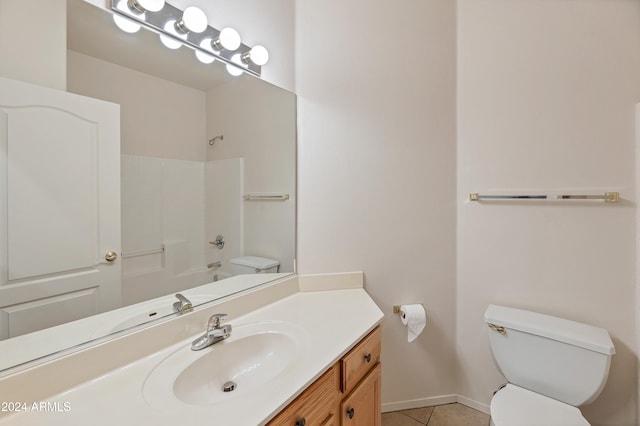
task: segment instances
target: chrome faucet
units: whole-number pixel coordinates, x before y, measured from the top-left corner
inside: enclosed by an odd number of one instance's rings
[[[196,351],[212,345],[221,341],[227,338],[231,335],[232,325],[228,324],[221,325],[220,322],[226,320],[228,314],[214,314],[209,318],[207,326],[207,331],[201,336],[193,341],[191,348],[192,350]]]
[[[191,302],[186,297],[179,293],[178,292],[175,296],[178,300],[177,302],[173,303],[173,310],[178,313],[181,314],[192,311],[193,310],[193,306]]]

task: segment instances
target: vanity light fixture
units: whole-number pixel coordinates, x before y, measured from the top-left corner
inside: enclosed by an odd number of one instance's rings
[[[181,40],[186,40],[190,32],[197,33],[202,33],[208,26],[207,18],[203,11],[196,7],[188,7],[183,13],[181,18],[177,20],[172,19],[166,22],[163,27],[166,33],[170,34],[174,37],[168,37],[165,35],[161,34],[160,37],[161,42],[169,49],[177,49],[184,45],[182,41],[176,40],[176,37]]]
[[[127,14],[133,14],[138,16],[142,19],[144,19],[144,15],[147,11],[156,12],[161,11],[165,4],[165,0],[118,0],[116,5],[117,9]],[[119,28],[124,31],[130,33],[135,33],[140,30],[141,25],[128,19],[126,19],[119,15],[114,14],[113,17],[114,21]]]
[[[206,39],[200,42],[200,47],[204,50],[196,50],[195,53],[197,59],[201,62],[205,64],[209,64],[213,62],[215,58],[212,54],[213,52],[209,53],[210,48],[211,44],[211,39]],[[207,53],[204,52],[207,51]]]
[[[125,18],[117,14],[113,14],[113,19],[115,24],[123,31],[129,33],[136,33],[141,29],[141,25],[131,20]],[[115,7],[124,13],[131,11],[128,8],[128,0],[121,0],[117,2]]]
[[[186,8],[180,20],[176,21],[175,26],[176,29],[179,33],[186,34],[190,32],[201,33],[208,27],[208,21],[206,15],[200,8],[192,6]]]
[[[243,74],[243,69],[241,66],[241,55],[240,54],[236,54],[231,57],[232,63],[237,64],[238,65],[226,64],[226,69],[229,74],[233,76],[239,76]]]
[[[261,73],[261,67],[267,62],[269,55],[263,46],[258,46],[251,47],[243,44],[237,31],[231,28],[226,28],[218,30],[208,25],[206,14],[201,9],[192,6],[187,8],[183,11],[168,3],[163,0],[111,0],[111,8],[116,24],[124,31],[131,33],[137,32],[141,27],[145,27],[158,34],[163,44],[168,48],[176,49],[182,46],[186,46],[194,50],[198,59],[207,65],[217,59],[227,64],[227,70],[234,75],[239,75],[245,72],[259,77]]]
[[[227,72],[233,76],[237,76],[241,75],[246,67],[251,66],[260,66],[260,67],[268,62],[269,56],[268,51],[262,45],[257,45],[241,54],[234,54],[231,59],[233,64],[227,64],[226,66]]]
[[[211,46],[214,50],[219,51],[225,49],[231,52],[236,51],[240,47],[241,43],[241,39],[239,33],[234,29],[228,27],[221,30],[219,36],[211,41]]]
[[[123,0],[120,2],[127,2],[127,6],[132,12],[136,12],[142,14],[148,11],[155,12],[161,11],[165,4],[165,0]]]
[[[159,38],[163,45],[168,48],[174,50],[180,48],[183,44],[183,42],[178,40],[179,39],[186,40],[186,34],[178,34],[175,28],[176,26],[176,20],[171,20],[166,22],[163,28],[166,33],[172,35],[172,37],[168,37],[167,35],[160,34]]]
[[[259,66],[265,65],[269,59],[269,55],[267,49],[261,45],[257,45],[252,48],[246,52],[241,55],[241,60],[243,64],[248,65],[251,63],[255,64]]]

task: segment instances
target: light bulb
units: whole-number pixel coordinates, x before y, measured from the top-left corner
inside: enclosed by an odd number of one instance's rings
[[[210,64],[215,61],[215,57],[212,56],[200,51],[196,51],[195,54],[198,60],[203,63],[206,64]]]
[[[242,68],[240,63],[241,59],[239,54],[236,54],[232,56],[231,61],[238,64],[238,66],[236,66],[229,64],[226,65],[226,69],[229,74],[233,76],[240,76],[244,72]]]
[[[175,27],[179,32],[186,33],[190,32],[199,33],[203,32],[208,26],[208,21],[206,16],[204,12],[200,9],[196,7],[193,6],[186,8],[181,19],[175,23]]]
[[[181,47],[182,43],[169,37],[164,35],[160,35],[160,40],[164,46],[170,49],[177,49]],[[164,26],[165,31],[174,35],[178,37],[184,38],[184,36],[181,36],[176,33],[174,27],[176,21],[170,20]]]
[[[195,53],[196,56],[199,61],[205,64],[209,64],[213,62],[215,59],[215,57],[199,50],[196,50]],[[205,39],[201,41],[200,46],[201,47],[206,50],[210,50],[211,40],[212,39]]]
[[[250,61],[259,66],[261,66],[267,63],[269,59],[269,55],[267,49],[260,45],[256,45],[247,52],[242,55],[242,62],[248,65]]]
[[[115,24],[123,31],[129,33],[135,33],[141,29],[141,25],[128,19],[116,14],[113,14],[113,19]],[[121,11],[129,14],[130,12],[127,6],[127,0],[122,0],[117,4],[116,8]]]
[[[114,14],[113,17],[114,23],[123,31],[129,33],[136,33],[141,29],[141,25],[134,22],[130,20]]]
[[[240,47],[241,43],[240,35],[235,29],[227,27],[222,30],[219,35],[216,39],[212,40],[211,44],[212,48],[218,51],[225,49],[229,51],[234,51]]]
[[[128,0],[128,6],[131,11],[138,13],[145,13],[146,11],[157,12],[163,9],[165,4],[165,0]]]

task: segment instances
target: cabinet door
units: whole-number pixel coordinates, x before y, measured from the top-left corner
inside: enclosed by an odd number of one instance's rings
[[[121,300],[120,234],[120,166],[119,105],[8,79],[0,78],[0,340],[16,336],[119,307]]]
[[[341,426],[381,426],[381,366],[379,362],[354,390],[343,401],[341,405]]]

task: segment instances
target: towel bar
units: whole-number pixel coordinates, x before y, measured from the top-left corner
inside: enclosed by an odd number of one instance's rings
[[[571,200],[603,200],[608,203],[617,203],[620,199],[619,192],[606,192],[603,194],[594,195],[580,194],[544,195],[526,195],[522,194],[506,195],[482,195],[478,193],[469,193],[469,201],[494,200],[520,200],[535,199],[539,200],[544,199]]]
[[[243,194],[243,200],[248,201],[285,201],[290,199],[290,195],[288,194],[265,195],[253,194]]]

